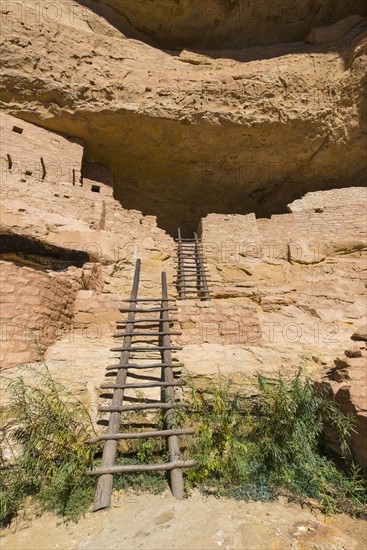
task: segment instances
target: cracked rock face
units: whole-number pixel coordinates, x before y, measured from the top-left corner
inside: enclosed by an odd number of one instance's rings
[[[334,360],[334,366],[324,377],[320,385],[325,388],[331,399],[336,402],[345,414],[350,414],[353,418],[354,430],[350,436],[349,443],[353,459],[361,466],[363,473],[367,476],[367,399],[366,390],[367,340],[366,327],[364,326],[355,332],[351,338],[355,341],[354,346],[345,351],[344,355]],[[335,438],[335,431],[332,426],[327,426],[325,434],[328,445],[337,453],[344,456],[338,442]]]
[[[365,19],[358,17],[322,33],[317,44],[296,42],[238,50],[182,51],[168,52],[127,37],[110,16],[99,14],[96,5],[102,2],[84,2],[77,10],[72,0],[57,0],[53,14],[42,12],[32,16],[3,7],[2,43],[3,75],[1,93],[2,107],[13,115],[84,140],[86,144],[85,158],[113,167],[115,174],[115,195],[125,207],[158,216],[158,224],[173,234],[179,224],[187,233],[195,229],[200,218],[211,212],[224,213],[256,212],[258,216],[285,211],[288,203],[309,191],[363,184],[365,180],[365,144],[366,120],[363,99],[366,80]],[[185,2],[171,2],[172,25],[185,20]],[[149,10],[144,13],[136,1],[133,25],[141,30],[146,28]],[[305,38],[313,23],[312,16],[303,29],[284,38],[290,40]],[[131,3],[110,0],[111,6],[131,16]],[[158,21],[167,2],[162,1],[154,10]],[[28,11],[34,9],[33,0],[23,2]],[[359,11],[359,2],[352,2],[348,9]],[[324,15],[318,23],[329,23],[331,15]],[[165,35],[166,16],[158,32]],[[151,17],[149,29],[159,28]],[[213,41],[210,46],[222,47],[221,42]],[[302,2],[305,11],[310,2]]]

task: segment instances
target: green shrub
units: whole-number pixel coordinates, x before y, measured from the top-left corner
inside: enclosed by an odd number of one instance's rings
[[[24,374],[30,382],[26,382],[22,376],[14,379],[2,378],[10,400],[9,405],[1,409],[2,423],[2,448],[13,451],[13,459],[10,467],[2,464],[0,485],[1,489],[0,502],[2,524],[8,522],[16,513],[26,496],[32,495],[38,500],[41,509],[53,509],[67,518],[76,519],[86,510],[93,496],[95,482],[84,474],[86,469],[91,466],[94,449],[85,442],[94,432],[91,420],[86,408],[66,387],[54,381],[46,365],[38,368],[24,367]]]
[[[244,392],[229,380],[221,378],[202,393],[191,380],[192,410],[187,414],[177,410],[176,417],[177,428],[196,423],[197,436],[181,438],[185,457],[197,459],[197,467],[185,471],[187,488],[200,487],[204,494],[212,494],[246,500],[271,500],[281,493],[299,501],[318,500],[325,512],[345,512],[362,516],[365,510],[366,496],[366,485],[355,465],[345,474],[321,448],[324,422],[332,423],[346,455],[348,454],[347,438],[351,431],[351,419],[343,415],[335,404],[321,395],[316,395],[312,383],[299,373],[291,379],[280,378],[274,382],[259,377],[258,393],[250,398],[244,398]],[[46,365],[36,368],[24,368],[29,382],[20,377],[15,379],[3,378],[11,403],[2,409],[2,451],[13,453],[13,458],[6,467],[2,460],[0,484],[1,522],[5,523],[15,516],[26,497],[31,496],[38,502],[40,510],[54,510],[68,519],[78,520],[92,502],[96,485],[96,477],[87,477],[85,470],[92,466],[93,456],[102,447],[85,444],[94,432],[87,409],[66,387],[54,381]],[[119,462],[136,464],[168,461],[166,438],[155,438],[129,442]],[[114,488],[160,493],[168,486],[166,473],[121,474],[114,476]],[[145,419],[127,414],[122,421],[128,425]],[[164,428],[164,413],[157,416],[157,429]]]
[[[235,385],[229,380],[222,379],[214,386],[201,393],[192,384],[192,392],[194,407],[194,417],[197,423],[197,434],[189,446],[187,454],[198,461],[198,466],[186,473],[189,487],[200,485],[203,491],[245,499],[267,500],[280,493],[302,500],[311,498],[319,501],[325,512],[347,512],[363,516],[366,499],[366,485],[357,468],[353,465],[349,474],[343,471],[321,451],[321,444],[324,422],[332,423],[344,451],[348,453],[346,439],[352,429],[351,419],[342,414],[337,405],[321,395],[316,395],[312,383],[299,373],[291,379],[280,378],[272,383],[259,376],[257,395],[250,399],[242,398],[240,389],[234,390]]]

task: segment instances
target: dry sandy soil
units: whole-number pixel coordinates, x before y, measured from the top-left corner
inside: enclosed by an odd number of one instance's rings
[[[282,500],[271,503],[245,503],[211,497],[207,499],[196,493],[183,501],[177,501],[167,492],[161,495],[125,493],[116,493],[113,507],[109,510],[96,513],[89,513],[77,524],[62,524],[57,517],[48,513],[33,520],[19,519],[10,529],[3,531],[2,550],[96,549],[100,550],[119,549],[186,549],[246,549],[257,550],[280,549],[361,550],[367,547],[367,531],[366,522],[339,515],[327,518],[319,513]]]

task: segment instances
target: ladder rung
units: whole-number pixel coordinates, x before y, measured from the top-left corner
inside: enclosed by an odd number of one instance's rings
[[[195,434],[195,429],[190,428],[188,429],[179,429],[163,430],[155,431],[137,432],[118,434],[104,434],[91,439],[86,442],[91,444],[96,443],[100,441],[117,440],[132,439],[140,439],[152,437],[168,437],[174,435],[190,435]]]
[[[187,279],[191,277],[191,278],[198,279],[207,279],[207,278],[206,274],[197,274],[197,273],[193,271],[192,273],[182,273],[181,276],[173,280],[177,280],[187,278]]]
[[[125,302],[162,302],[162,298],[139,298],[135,299],[123,299],[120,301]],[[165,299],[164,301],[174,302],[177,300],[173,298],[171,299]]]
[[[199,278],[206,278],[207,276],[207,272],[199,272],[195,269],[192,269],[188,270],[182,271],[176,275],[180,278],[188,276]]]
[[[180,253],[179,253],[177,257],[178,261],[182,259],[184,259],[188,257],[202,257],[202,254],[197,252],[196,250],[191,250],[190,252]]]
[[[155,368],[169,368],[178,367],[182,368],[184,365],[183,363],[175,362],[171,363],[166,363],[144,364],[146,365],[138,364],[118,365],[120,364],[106,366],[106,370],[124,369],[128,369],[130,368],[134,369]]]
[[[175,241],[180,242],[193,242],[193,243],[197,242],[196,239],[190,238],[175,238]]]
[[[197,295],[191,296],[192,295],[187,295],[187,292],[186,295],[182,297],[178,298],[181,302],[187,300],[195,300],[206,301],[210,301],[211,299],[209,296],[205,297]]]
[[[116,384],[102,384],[101,387],[103,389],[128,389],[132,388],[133,389],[146,388],[161,387],[180,386],[184,386],[184,381],[178,381],[176,382],[160,382],[142,383],[138,383]]]
[[[206,273],[206,271],[205,269],[201,269],[194,267],[185,267],[187,268],[180,270],[183,271],[185,273],[187,271],[195,271],[195,273]]]
[[[190,295],[191,293],[195,298],[195,296],[199,296],[199,294],[206,292],[203,288],[194,288],[186,287],[182,287],[177,291],[180,293],[186,294]]]
[[[195,283],[195,281],[193,281],[187,280],[185,283],[185,280],[181,280],[183,281],[176,281],[175,284],[176,288],[181,288],[188,287],[190,286],[186,283],[193,283],[193,285],[196,289],[198,287],[201,288],[207,286],[208,286],[207,281],[203,281]]]
[[[179,298],[179,301],[188,300],[202,300],[200,301],[206,300],[210,300],[210,295],[204,296],[201,293],[189,291],[185,291]]]
[[[149,336],[178,335],[182,335],[182,332],[174,331],[168,331],[166,332],[134,332],[130,334],[122,333],[115,334],[114,337],[117,338],[127,336]]]
[[[179,285],[181,290],[187,288],[195,288],[200,290],[204,288],[204,286],[203,284],[193,285],[188,285],[180,283],[182,284]]]
[[[191,404],[185,403],[146,403],[142,404],[127,405],[117,406],[100,406],[98,411],[105,412],[120,412],[140,410],[151,409],[165,409],[169,410],[172,409],[185,408],[189,408]]]
[[[110,351],[113,352],[122,352],[126,351],[133,352],[140,352],[168,350],[176,350],[178,351],[183,349],[182,347],[178,346],[153,346],[151,347],[125,347],[111,348]]]
[[[116,321],[116,324],[126,324],[143,323],[147,324],[156,323],[160,323],[162,322],[162,318],[158,318],[160,319],[135,319],[130,321],[128,320],[120,320]],[[172,323],[173,322],[178,322],[178,319],[174,319],[170,318],[166,320],[163,321]]]
[[[189,288],[191,287],[196,288],[205,286],[205,281],[202,281],[195,283],[195,281],[187,281],[187,283],[184,281],[177,281],[176,286],[182,287],[186,287],[185,286]]]
[[[188,276],[179,277],[175,282],[180,282],[180,280],[193,280],[198,279],[203,280],[204,278],[204,277],[198,276],[192,276],[186,277]],[[207,281],[213,282],[211,281],[213,280],[205,278],[206,282]]]
[[[119,308],[119,311],[129,313],[129,312],[140,313],[151,313],[158,312],[173,311],[177,311],[177,307],[172,308],[169,307],[165,308],[155,308],[145,309],[141,308],[139,309]]]
[[[206,278],[206,274],[202,272],[198,272],[197,270],[190,270],[190,272],[189,273],[181,272],[177,273],[176,279],[182,278]]]
[[[192,460],[190,461],[176,461],[162,464],[146,465],[132,465],[112,466],[107,468],[99,467],[95,468],[91,470],[87,470],[87,475],[98,475],[118,473],[129,472],[154,471],[160,471],[171,470],[177,468],[190,468],[196,466],[197,462]]]

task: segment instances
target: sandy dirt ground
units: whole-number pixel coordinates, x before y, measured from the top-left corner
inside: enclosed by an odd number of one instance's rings
[[[319,512],[288,503],[283,499],[268,503],[246,503],[226,499],[206,498],[197,493],[182,501],[177,501],[167,492],[162,495],[138,494],[121,492],[114,495],[113,507],[109,510],[88,514],[77,523],[60,523],[60,519],[49,513],[37,518],[21,518],[2,533],[1,550],[48,550],[55,549],[66,550],[73,549],[114,550],[123,549],[164,550],[168,549],[187,550],[205,550],[221,548],[225,550],[247,549],[252,550],[301,550],[305,549],[336,550],[364,550],[367,546],[367,523],[341,515],[326,517]]]

